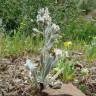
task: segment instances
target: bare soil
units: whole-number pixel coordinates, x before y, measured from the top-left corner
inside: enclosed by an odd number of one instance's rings
[[[30,81],[28,78],[28,76],[26,68],[24,66],[25,61],[25,57],[17,57],[12,59],[8,58],[0,59],[0,96],[38,96],[35,94],[39,92],[36,92],[35,85],[31,82]],[[96,96],[91,94],[95,93],[94,94],[96,93],[96,82],[92,83],[85,84],[87,82],[82,82],[83,85],[84,83],[86,87],[87,88],[85,92],[87,96]],[[39,59],[38,60],[38,56],[32,56],[33,61],[37,63]]]

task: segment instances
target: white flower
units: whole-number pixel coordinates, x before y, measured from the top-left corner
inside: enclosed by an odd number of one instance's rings
[[[56,32],[60,30],[59,26],[55,24],[52,24],[52,27],[51,27],[54,32]]]
[[[33,28],[33,31],[39,33],[40,32],[37,28]]]
[[[33,22],[33,19],[30,19],[31,22]]]
[[[39,15],[40,13],[41,17],[44,13],[44,8],[41,8],[38,12]]]
[[[42,22],[43,23],[44,22],[44,18],[39,15],[37,15],[37,22]]]
[[[47,7],[45,9],[43,8],[38,11],[37,20],[37,22],[41,22],[48,25],[51,21],[51,18],[49,14],[50,14]]]
[[[45,9],[45,14],[48,15],[50,14],[47,7]]]
[[[77,84],[79,81],[78,79],[75,79],[74,82],[75,83]]]
[[[81,73],[83,75],[88,75],[89,71],[87,68],[82,68]]]
[[[50,22],[51,22],[51,18],[49,14],[50,14],[47,7],[46,6],[44,16],[43,17],[45,21]]]
[[[69,52],[67,51],[65,51],[65,57],[69,57]]]
[[[62,56],[63,53],[61,49],[54,49],[54,51],[57,57],[58,56]]]
[[[31,71],[36,68],[35,63],[34,65],[30,59],[27,59],[25,64],[23,65],[30,71]]]
[[[51,17],[48,15],[44,14],[44,16],[43,16],[45,24],[49,25],[51,21]]]

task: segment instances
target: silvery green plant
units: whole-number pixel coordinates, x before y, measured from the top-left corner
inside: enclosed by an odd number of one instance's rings
[[[36,70],[37,69],[32,68],[31,73],[32,72],[33,72],[33,76],[35,77],[35,81],[37,82],[44,83],[46,80],[46,78],[52,68],[56,62],[57,61],[57,57],[48,51],[53,47],[53,46],[55,39],[57,39],[59,35],[59,33],[58,35],[60,29],[59,26],[52,22],[52,20],[50,16],[50,14],[47,7],[45,8],[43,8],[38,11],[37,18],[36,23],[37,21],[38,27],[39,28],[33,28],[33,31],[36,33],[41,33],[43,35],[44,45],[43,43],[43,48],[41,50],[41,55],[40,64],[40,68],[37,68],[40,70]],[[28,67],[29,66],[30,68],[30,64],[32,65],[33,63],[28,64],[24,64]],[[32,71],[32,70],[34,69],[34,71]]]
[[[41,29],[40,32],[42,32],[44,40],[44,44],[42,49],[41,52],[41,65],[40,63],[41,67],[40,74],[41,79],[40,77],[41,82],[44,82],[45,79],[48,74],[53,66],[56,62],[57,58],[51,54],[50,55],[49,49],[50,51],[53,46],[55,40],[58,36],[58,33],[60,29],[59,26],[52,22],[52,20],[50,16],[50,14],[47,7],[45,8],[43,8],[38,11],[37,19],[37,23],[39,27],[40,26],[39,28]]]

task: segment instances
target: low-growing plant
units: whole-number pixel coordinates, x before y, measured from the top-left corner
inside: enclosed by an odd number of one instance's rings
[[[25,51],[31,51],[35,53],[35,52],[38,53],[40,49],[38,49],[42,47],[42,42],[41,38],[38,38],[38,36],[35,36],[35,40],[34,41],[34,37],[29,35],[25,36],[27,35],[20,33],[22,32],[17,31],[19,32],[14,31],[14,34],[11,38],[11,36],[7,34],[3,34],[2,38],[1,36],[0,39],[0,55],[3,56],[9,55],[13,54],[18,55]]]
[[[75,76],[74,62],[73,60],[69,60],[69,59],[65,57],[66,55],[65,53],[65,56],[64,56],[59,59],[55,68],[54,67],[54,71],[58,72],[58,71],[62,70],[61,73],[60,75],[59,73],[59,76],[63,82],[67,83],[73,80]]]
[[[86,88],[87,90],[86,85],[82,84],[81,84],[80,83],[79,88],[82,92],[86,92]]]

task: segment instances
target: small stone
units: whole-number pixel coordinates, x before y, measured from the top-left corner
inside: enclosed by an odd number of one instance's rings
[[[96,67],[92,67],[89,69],[92,74],[96,74]]]
[[[60,84],[62,83],[58,83],[51,88],[56,89],[60,89],[62,85]]]
[[[81,92],[81,91],[71,84],[65,84],[63,85],[62,85],[61,89],[56,89],[48,88],[43,90],[41,94],[41,96],[87,96]]]
[[[54,89],[60,89],[62,86],[62,82],[58,80],[53,83],[49,84],[50,87]]]

